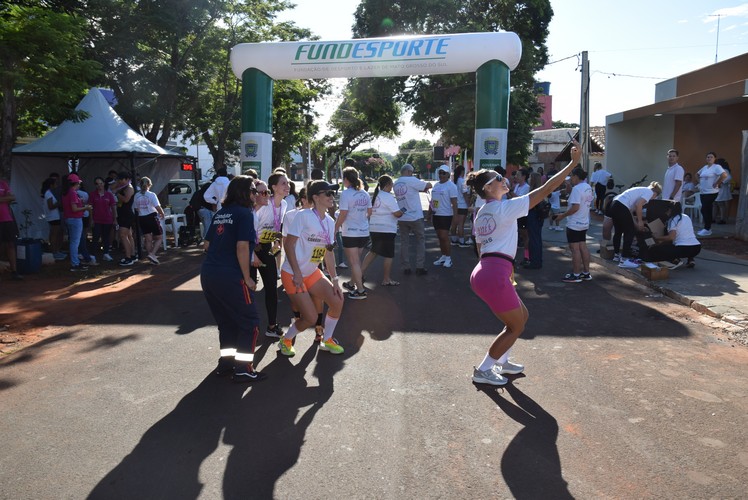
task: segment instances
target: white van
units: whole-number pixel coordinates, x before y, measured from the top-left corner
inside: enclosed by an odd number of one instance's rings
[[[167,190],[168,200],[168,205],[171,207],[172,213],[184,213],[185,209],[188,205],[195,191],[195,181],[190,179],[173,179],[168,182]]]

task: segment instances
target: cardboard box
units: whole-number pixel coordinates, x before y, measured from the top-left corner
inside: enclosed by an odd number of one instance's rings
[[[612,260],[614,256],[614,249],[613,245],[606,241],[601,241],[600,246],[600,258],[607,260]]]
[[[668,279],[669,275],[669,269],[661,266],[654,268],[647,267],[645,264],[642,264],[640,268],[642,275],[648,280],[652,281],[663,280]]]

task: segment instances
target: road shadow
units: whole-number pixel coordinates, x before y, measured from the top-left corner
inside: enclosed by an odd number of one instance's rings
[[[568,484],[563,477],[558,449],[556,444],[559,432],[558,424],[555,418],[544,410],[541,406],[510,382],[501,389],[484,386],[479,387],[507,416],[524,426],[511,441],[504,452],[501,462],[502,475],[514,498],[532,500],[544,498],[553,499],[574,499],[568,489]],[[512,397],[514,404],[503,397],[502,393]]]

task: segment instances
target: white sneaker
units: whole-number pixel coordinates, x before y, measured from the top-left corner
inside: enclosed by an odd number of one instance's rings
[[[103,260],[109,262],[113,261],[113,258],[108,254],[103,254],[102,259]]]
[[[487,384],[497,386],[501,386],[506,384],[509,381],[499,373],[492,369],[481,371],[476,368],[474,368],[472,379],[474,383]]]
[[[516,364],[508,361],[502,365],[497,363],[494,368],[497,368],[501,374],[519,374],[523,372],[525,367],[520,364]]]
[[[560,226],[556,226],[556,231],[563,232],[564,230],[564,228]]]
[[[348,268],[347,264],[344,262],[339,262],[341,263],[337,264],[337,267],[342,268]]]
[[[620,263],[618,267],[628,269],[640,268],[640,265],[630,259],[625,259],[620,262]]]
[[[444,262],[447,257],[443,255],[433,262],[434,265],[441,266]]]
[[[453,264],[452,263],[451,257],[445,257],[447,258],[443,261],[442,266],[445,268],[451,268]]]
[[[711,230],[703,229],[697,232],[698,237],[699,236],[710,236],[712,235],[712,231]]]
[[[621,255],[619,254],[614,254],[613,261],[614,262],[620,262],[621,260]]]

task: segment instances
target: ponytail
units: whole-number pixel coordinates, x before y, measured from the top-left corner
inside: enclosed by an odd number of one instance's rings
[[[393,179],[388,175],[382,175],[378,180],[377,186],[375,188],[372,198],[372,205],[373,205],[381,189],[390,184],[393,183]]]

